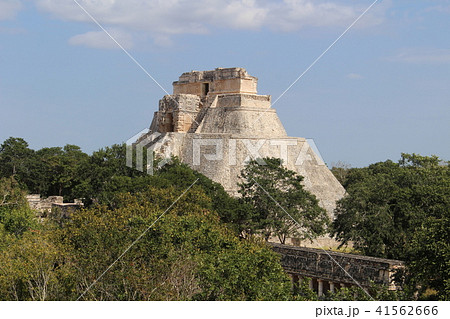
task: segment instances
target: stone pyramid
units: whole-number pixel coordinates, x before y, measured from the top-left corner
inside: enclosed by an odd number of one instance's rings
[[[337,201],[344,196],[345,190],[330,171],[305,138],[288,136],[275,110],[271,106],[271,95],[257,95],[257,78],[249,75],[244,68],[218,68],[211,71],[194,71],[182,74],[177,82],[173,82],[173,94],[164,96],[159,103],[159,110],[155,113],[148,133],[138,139],[137,143],[163,157],[175,155],[183,162],[215,181],[221,183],[230,194],[237,195],[239,176],[247,159],[254,158],[273,157],[282,158],[285,166],[303,176],[305,188],[316,196],[331,218]],[[336,241],[323,237],[313,244],[302,242],[302,245],[325,247],[336,247]],[[290,244],[298,244],[295,239],[291,239]]]

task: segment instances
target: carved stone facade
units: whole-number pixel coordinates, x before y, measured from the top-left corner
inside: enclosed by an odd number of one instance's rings
[[[211,71],[195,71],[184,73],[180,76],[179,81],[173,82],[173,94],[193,94],[201,97],[212,96],[219,94],[257,94],[257,78],[249,75],[245,69],[241,68],[218,68]]]
[[[304,277],[311,278],[310,285],[315,290],[321,295],[328,291],[334,291],[335,288],[360,285],[364,288],[370,287],[371,283],[387,286],[389,290],[397,290],[398,288],[393,281],[393,276],[398,269],[404,268],[404,264],[402,261],[357,255],[311,248],[301,247],[295,247],[278,244],[272,244],[273,250],[281,255],[281,263],[286,272],[291,275],[294,282],[299,280]]]
[[[164,96],[160,102],[158,110],[155,114],[148,133],[140,137],[135,143],[153,150],[157,156],[168,156],[167,152],[180,158],[180,160],[215,181],[222,184],[230,194],[237,195],[240,172],[245,166],[248,159],[270,157],[282,158],[285,166],[303,176],[305,188],[316,196],[331,218],[337,201],[344,195],[345,191],[305,138],[289,137],[275,111],[271,106],[271,95],[257,95],[257,78],[249,75],[244,68],[218,68],[211,71],[194,71],[182,74],[177,82],[173,83],[173,95]],[[325,247],[335,247],[337,242],[327,237],[323,237],[311,245]]]
[[[197,115],[204,104],[199,96],[190,94],[179,94],[177,95],[165,96],[159,103],[159,111],[155,113],[154,119],[151,126],[151,130],[163,133],[172,132],[188,132],[194,122]]]

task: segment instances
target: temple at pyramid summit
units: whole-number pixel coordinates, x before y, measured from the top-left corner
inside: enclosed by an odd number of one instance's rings
[[[305,188],[316,196],[331,218],[337,201],[344,196],[345,190],[340,184],[305,138],[288,136],[275,110],[271,106],[271,95],[257,95],[257,78],[248,74],[244,68],[218,68],[210,71],[193,71],[184,73],[173,84],[173,94],[164,96],[159,103],[159,109],[154,113],[149,132],[138,139],[136,143],[154,152],[161,157],[177,156],[181,161],[215,181],[222,184],[227,191],[234,196],[237,192],[240,172],[250,158],[276,157],[282,159],[285,166],[303,176]],[[328,247],[336,246],[334,241],[326,237],[319,239],[319,246]],[[295,239],[291,239],[291,243],[295,244]]]

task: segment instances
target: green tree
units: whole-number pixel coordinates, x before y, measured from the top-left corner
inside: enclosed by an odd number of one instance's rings
[[[373,164],[366,168],[350,170],[347,180],[347,188],[348,196],[339,201],[335,212],[336,218],[333,224],[334,234],[343,244],[353,242],[354,247],[367,255],[405,260],[408,269],[405,279],[410,291],[414,291],[419,288],[421,293],[430,288],[437,292],[441,298],[448,298],[448,287],[450,268],[448,263],[450,251],[447,243],[449,238],[450,190],[450,171],[448,163],[443,163],[436,156],[426,157],[414,154],[403,154],[398,164],[389,161]]]
[[[174,202],[181,192],[174,187],[162,189],[150,188],[140,193],[123,195],[114,210],[101,205],[75,214],[71,222],[59,231],[60,238],[76,263],[78,283],[77,295],[81,294],[110,265],[147,229],[148,230],[82,298],[90,300],[280,300],[288,299],[290,294],[290,283],[280,265],[278,256],[261,242],[256,241],[241,241],[221,222],[218,215],[204,208],[211,207],[211,201],[204,193],[200,187],[195,186],[178,200],[164,216],[158,220],[162,213]]]
[[[73,145],[67,145],[63,147],[57,147],[43,148],[37,151],[34,151],[28,148],[28,144],[24,139],[11,137],[4,142],[0,147],[0,176],[6,177],[13,176],[19,183],[23,187],[32,193],[36,193],[46,196],[57,195],[64,196],[68,199],[73,199],[72,192],[73,188],[82,182],[82,174],[87,167],[83,164],[88,160],[89,156],[81,151],[80,147]]]
[[[25,197],[26,193],[20,188],[14,177],[0,179],[0,224],[3,230],[10,234],[13,234],[19,236],[31,228],[36,228],[37,224],[33,213],[29,207]]]
[[[27,232],[20,238],[9,239],[9,245],[0,250],[2,257],[0,260],[0,300],[31,300],[35,301],[54,300],[64,300],[73,288],[75,281],[73,275],[75,273],[71,267],[70,261],[65,258],[65,254],[53,243],[50,234],[39,232]]]
[[[227,193],[221,184],[217,183],[200,173],[192,169],[187,165],[181,162],[176,158],[172,158],[171,163],[167,164],[155,172],[155,177],[160,181],[156,184],[150,184],[157,186],[172,185],[177,187],[180,189],[185,189],[197,180],[196,185],[200,186],[208,197],[211,198],[211,205],[210,209],[217,212],[223,222],[227,224],[237,232],[239,232],[240,221],[246,216],[247,212],[250,208]],[[166,181],[165,184],[162,180]]]
[[[242,196],[242,202],[252,208],[241,226],[241,230],[250,233],[261,233],[267,241],[272,236],[277,236],[282,244],[288,236],[301,239],[312,239],[325,233],[329,221],[325,210],[319,206],[316,197],[304,189],[302,183],[303,177],[283,167],[280,159],[274,158],[264,158],[265,165],[261,165],[255,160],[250,161],[242,173],[243,183],[239,184],[239,192]]]
[[[25,194],[13,177],[0,179],[0,296],[0,300],[43,300],[63,298],[64,293],[58,292],[62,284],[57,277],[67,272],[63,262],[63,255],[50,240],[47,234],[41,232],[42,228],[28,205]]]
[[[149,185],[150,177],[145,173],[127,166],[126,159],[126,144],[116,144],[109,147],[106,147],[94,152],[87,160],[82,162],[77,171],[79,178],[79,183],[72,188],[72,198],[85,198],[85,204],[89,205],[95,202],[105,204],[109,204],[117,193],[124,192],[138,192],[143,184]]]
[[[406,277],[406,284],[414,288],[418,288],[419,295],[426,299],[431,299],[450,300],[450,245],[449,241],[450,235],[450,214],[448,208],[440,217],[432,216],[424,220],[420,228],[415,231],[411,243],[412,249],[408,258],[408,271],[411,275]],[[429,297],[425,297],[428,293]]]
[[[15,176],[18,174],[26,174],[26,169],[25,164],[28,158],[33,155],[33,150],[29,149],[28,144],[24,139],[11,137],[6,140],[0,146],[0,172],[3,177]]]
[[[341,161],[337,161],[339,162],[333,164],[331,170],[331,171],[336,178],[344,187],[347,183],[347,177],[351,168],[351,166],[347,163]]]
[[[210,209],[218,213],[222,221],[228,224],[237,231],[240,218],[245,215],[246,208],[237,200],[229,195],[220,184],[213,181],[182,163],[176,158],[172,158],[171,162],[161,168],[154,171],[154,176],[126,166],[126,145],[114,145],[94,152],[87,162],[83,163],[79,170],[80,182],[73,189],[72,198],[85,198],[85,204],[90,205],[94,202],[107,205],[114,208],[116,204],[116,195],[127,192],[134,194],[146,189],[150,186],[160,188],[175,187],[183,191],[197,180],[196,185],[201,186],[206,194],[212,199]]]
[[[79,147],[75,145],[70,145],[68,144],[62,148],[60,147],[45,148],[38,151],[37,154],[42,162],[44,162],[46,166],[46,175],[48,178],[49,189],[47,195],[54,195],[71,197],[71,190],[80,182],[80,170],[83,165],[89,158],[87,154],[83,153]]]
[[[388,290],[388,287],[373,284],[369,287],[366,287],[364,290],[359,287],[355,286],[336,289],[334,293],[329,292],[321,298],[321,300],[336,301],[369,301],[373,300],[380,301],[406,301],[410,300],[408,295],[403,291],[399,290],[395,291]]]

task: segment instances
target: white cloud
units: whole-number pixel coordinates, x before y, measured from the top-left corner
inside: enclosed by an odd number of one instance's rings
[[[367,8],[362,6],[356,6],[344,5],[329,1],[291,0],[284,0],[282,3],[272,6],[267,23],[269,27],[283,31],[295,31],[307,26],[316,27],[347,27]],[[382,20],[378,15],[378,10],[375,15],[373,10],[368,13],[355,27],[368,26],[380,24]]]
[[[410,49],[404,49],[395,55],[386,59],[389,61],[396,62],[410,63],[421,64],[450,64],[450,49],[423,48],[419,49]]]
[[[74,36],[69,39],[69,44],[74,45],[78,45],[85,46],[93,48],[106,49],[118,49],[120,48],[117,43],[113,40],[103,31],[93,31]],[[126,49],[130,49],[133,45],[132,37],[128,34],[119,30],[109,30],[108,33],[122,46]]]
[[[22,7],[21,1],[17,0],[0,0],[0,20],[4,20],[13,18]]]
[[[150,36],[158,43],[165,45],[170,42],[170,36],[178,34],[204,34],[215,28],[225,28],[241,30],[257,30],[264,27],[283,32],[296,31],[307,26],[318,27],[344,27],[352,23],[366,7],[359,5],[340,4],[335,0],[204,0],[160,0],[156,1],[140,0],[77,0],[85,9],[102,24],[108,27],[127,32],[140,32]],[[88,16],[79,8],[73,0],[37,0],[38,7],[60,19],[83,22],[92,22]],[[381,14],[374,7],[355,28],[378,24],[382,22]]]
[[[363,76],[359,74],[355,73],[351,73],[346,76],[348,79],[357,80],[363,79]]]
[[[207,33],[209,25],[248,29],[259,27],[267,9],[258,7],[255,0],[199,0],[195,1],[179,0],[150,1],[146,0],[77,0],[80,4],[101,23],[160,34]],[[53,14],[59,18],[69,20],[90,22],[90,18],[81,10],[73,0],[38,0],[37,3],[40,8]]]

